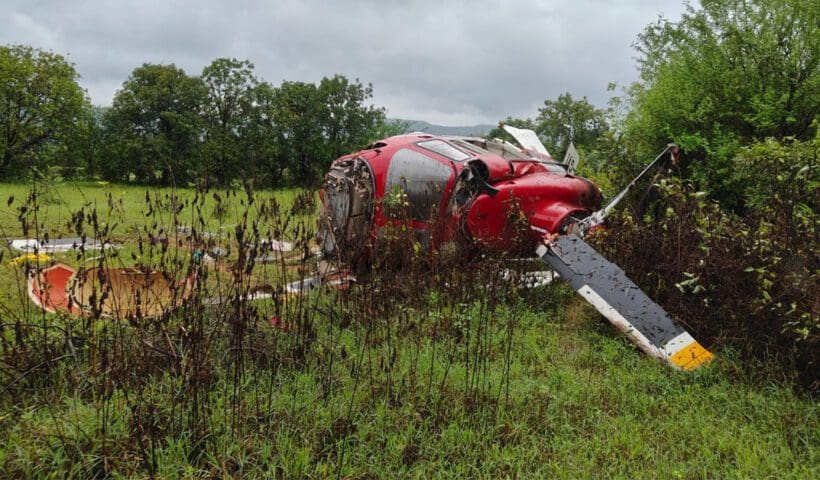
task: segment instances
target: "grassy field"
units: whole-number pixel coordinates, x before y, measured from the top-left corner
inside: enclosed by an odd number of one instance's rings
[[[761,384],[725,350],[712,365],[693,373],[677,372],[646,358],[561,283],[527,291],[497,276],[502,259],[483,259],[466,267],[459,259],[430,257],[406,248],[400,250],[419,261],[402,269],[378,269],[348,290],[322,290],[300,297],[247,303],[240,298],[253,282],[277,284],[306,273],[305,269],[243,263],[244,254],[236,239],[238,231],[254,232],[264,225],[279,237],[307,247],[316,211],[299,207],[298,192],[226,193],[197,198],[195,191],[176,191],[182,209],[167,206],[170,192],[129,186],[61,183],[39,198],[38,228],[56,237],[77,232],[76,211],[95,202],[111,239],[123,244],[113,264],[175,265],[170,259],[191,254],[190,239],[167,250],[140,248],[136,244],[173,232],[182,224],[227,233],[217,243],[234,248],[223,266],[202,267],[204,282],[189,304],[163,319],[95,319],[40,314],[21,293],[24,267],[8,265],[11,252],[5,249],[0,274],[10,280],[0,284],[0,439],[0,476],[7,478],[123,477],[194,478],[384,478],[499,478],[817,478],[820,474],[818,411],[816,401],[794,394],[789,385]],[[31,223],[33,205],[25,203],[30,186],[0,185],[0,233],[9,239],[21,236],[20,207],[27,206],[24,216]],[[55,258],[81,268],[96,252],[61,254]],[[219,287],[233,300],[214,306],[204,301]],[[252,243],[267,235],[263,232],[247,236]]]
[[[18,207],[24,205],[33,188],[39,192],[38,219],[43,229],[56,236],[73,234],[70,225],[72,214],[84,206],[88,208],[96,207],[114,226],[112,235],[121,237],[145,225],[150,209],[146,197],[150,197],[158,211],[157,219],[170,225],[172,220],[169,208],[161,208],[171,202],[173,196],[177,197],[179,203],[189,207],[196,197],[196,192],[190,189],[157,188],[112,184],[105,182],[67,182],[54,185],[44,185],[0,183],[0,234],[8,238],[22,236]],[[208,229],[228,231],[236,225],[243,208],[239,201],[232,201],[229,194],[224,191],[212,192],[204,196],[201,205],[205,223]],[[298,192],[294,188],[272,192],[255,192],[254,197],[261,202],[274,197],[288,208]],[[181,224],[190,225],[195,224],[193,209],[185,208],[179,215]],[[254,217],[256,209],[250,209],[251,221]],[[217,204],[224,205],[224,212],[217,208]],[[218,202],[214,193],[223,200]],[[12,204],[8,204],[9,198],[13,198]]]

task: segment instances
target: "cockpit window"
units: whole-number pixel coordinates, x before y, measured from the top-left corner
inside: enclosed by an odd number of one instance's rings
[[[440,140],[430,140],[417,143],[418,146],[444,156],[454,161],[462,162],[472,157],[471,156],[448,143]]]

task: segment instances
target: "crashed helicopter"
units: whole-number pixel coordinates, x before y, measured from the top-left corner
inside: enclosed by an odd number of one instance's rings
[[[497,139],[430,135],[422,132],[396,136],[376,142],[364,150],[341,157],[333,162],[323,184],[318,235],[324,260],[341,259],[354,270],[366,265],[385,225],[398,223],[411,227],[418,242],[426,248],[442,248],[465,243],[486,249],[539,257],[644,352],[684,371],[698,368],[714,356],[634,284],[620,268],[605,259],[583,240],[587,232],[599,227],[637,181],[661,161],[677,159],[678,147],[670,145],[605,206],[600,189],[588,179],[575,175],[578,158],[572,147],[562,162],[555,161],[533,131],[503,125],[518,145]],[[186,279],[173,279],[162,272],[145,272],[135,269],[87,269],[80,272],[59,263],[47,269],[33,271],[28,283],[29,298],[45,311],[120,318],[160,316],[180,306],[191,294],[196,278],[194,271]],[[286,295],[299,294],[324,284],[344,285],[352,278],[320,261],[319,276],[290,283],[280,292]],[[385,200],[396,194],[403,197],[400,213],[386,207]],[[517,213],[527,222],[527,229],[509,228],[509,219]],[[278,293],[254,292],[246,297],[250,300],[270,297]],[[15,247],[34,250],[35,255],[43,245],[26,242]],[[105,301],[100,306],[93,303],[100,291]],[[75,238],[62,242],[75,248]]]
[[[365,263],[384,226],[401,222],[411,227],[417,241],[427,248],[444,248],[464,241],[491,250],[518,251],[540,258],[645,353],[679,369],[692,370],[706,363],[714,356],[693,338],[685,329],[635,285],[620,268],[605,259],[583,240],[586,233],[599,226],[641,177],[662,161],[677,161],[678,147],[670,145],[615,197],[604,206],[601,190],[591,181],[575,174],[578,158],[573,146],[561,163],[555,161],[533,131],[502,125],[517,143],[471,137],[432,135],[420,132],[386,138],[361,151],[343,156],[333,162],[325,178],[321,195],[319,236],[323,257],[343,259],[354,268]],[[384,204],[384,200],[399,193],[408,207],[403,216],[397,216]],[[525,232],[507,227],[514,207],[529,225]]]

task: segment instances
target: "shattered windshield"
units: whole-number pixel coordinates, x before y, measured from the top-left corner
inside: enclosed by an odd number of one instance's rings
[[[465,141],[458,139],[460,140],[450,140],[459,147],[466,150],[470,151],[478,155],[484,155],[491,152],[486,149],[480,147],[469,142]]]
[[[448,143],[440,140],[430,140],[417,143],[417,145],[423,148],[434,152],[444,156],[454,161],[462,162],[472,157],[471,156]]]

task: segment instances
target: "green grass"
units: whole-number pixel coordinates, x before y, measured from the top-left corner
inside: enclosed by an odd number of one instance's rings
[[[340,360],[329,374],[319,360],[328,352],[315,352],[316,358],[304,370],[273,373],[261,367],[248,371],[239,395],[247,421],[235,430],[229,421],[235,413],[228,403],[231,382],[217,382],[208,399],[208,437],[203,451],[196,452],[184,429],[161,439],[155,453],[160,477],[223,475],[252,476],[273,474],[329,476],[341,471],[342,476],[488,477],[517,476],[576,478],[602,477],[655,478],[662,475],[677,478],[817,478],[817,408],[813,403],[794,397],[787,388],[759,388],[730,381],[720,363],[697,373],[676,373],[637,353],[622,339],[587,323],[583,330],[567,329],[552,311],[503,312],[498,320],[520,322],[520,330],[515,339],[508,400],[502,384],[503,357],[490,361],[485,385],[477,389],[465,388],[466,367],[458,362],[451,366],[443,388],[410,383],[410,377],[423,378],[432,364],[434,383],[444,380],[447,353],[460,346],[424,340],[420,346],[401,345],[391,384],[382,374],[373,385],[356,389],[350,372],[357,357]],[[107,400],[114,413],[103,437],[98,401],[63,396],[52,406],[33,401],[14,406],[5,420],[7,440],[0,448],[0,464],[16,475],[33,476],[70,472],[82,478],[98,468],[107,444],[112,469],[126,472],[142,469],[133,450],[129,453],[128,422],[133,413],[121,395]],[[159,378],[146,395],[155,398],[158,418],[172,418],[161,403],[179,386],[171,376]],[[356,351],[356,334],[337,331],[338,345],[321,344],[316,348]],[[329,395],[321,386],[328,374],[337,382]],[[366,353],[384,360],[385,354],[375,349]],[[391,401],[386,393],[390,385],[398,398]],[[549,315],[559,322],[544,321]]]
[[[0,476],[17,478],[112,477],[209,478],[255,477],[416,478],[659,478],[817,478],[820,473],[818,411],[815,401],[795,394],[787,385],[753,383],[729,352],[720,352],[714,364],[692,373],[676,372],[641,354],[564,285],[556,284],[494,303],[500,292],[479,288],[474,296],[452,297],[435,289],[430,285],[385,277],[348,292],[322,292],[288,302],[258,302],[243,327],[242,356],[235,355],[233,314],[208,311],[181,311],[179,317],[153,324],[101,321],[83,331],[82,321],[48,316],[47,321],[85,333],[77,352],[55,363],[49,372],[39,369],[0,394]],[[145,192],[141,187],[83,187],[84,197],[102,199],[107,191],[121,192],[128,220],[138,225]],[[196,357],[196,343],[188,335],[200,320],[215,333],[205,356]],[[289,323],[309,322],[310,328],[284,332],[270,327],[266,320],[273,312]],[[11,343],[2,348],[3,383],[8,385],[16,347]],[[162,346],[166,337],[180,357],[173,362],[146,347],[145,341]],[[393,298],[395,292],[419,291],[422,297],[387,303],[378,290]],[[65,214],[56,210],[46,213],[46,228],[56,228]],[[63,185],[59,192],[69,206],[83,196]],[[41,322],[37,314],[6,313]],[[14,306],[17,298],[6,295],[0,302]],[[14,338],[7,326],[2,335]],[[63,345],[55,333],[53,345]],[[5,264],[0,272],[13,274]]]
[[[247,212],[246,224],[256,220],[260,210],[275,200],[285,214],[292,206],[300,190],[292,189],[254,192],[254,205],[248,205],[246,192],[239,190],[213,190],[200,197],[194,190],[164,188],[86,181],[82,182],[62,182],[55,185],[0,183],[0,277],[8,280],[0,283],[0,298],[18,304],[25,296],[23,270],[8,263],[23,253],[6,248],[6,241],[22,238],[69,238],[79,236],[74,220],[76,212],[83,212],[85,220],[81,231],[90,238],[97,236],[89,221],[93,214],[97,214],[99,231],[106,231],[104,239],[122,246],[106,260],[109,266],[124,267],[140,264],[157,268],[160,251],[138,252],[136,245],[140,238],[147,241],[148,236],[166,236],[174,240],[184,239],[185,234],[176,232],[176,226],[195,227],[221,236],[219,243],[224,244],[235,235],[235,228],[243,221],[242,214]],[[93,264],[101,253],[89,250],[80,255],[74,252],[53,254],[52,259],[79,269]],[[295,221],[281,225],[284,232],[273,232],[261,225],[260,237],[269,236],[293,241],[297,227],[304,224],[316,225],[315,214],[302,218],[298,226]],[[175,217],[170,206],[174,201],[183,207]],[[31,192],[37,192],[36,200],[32,200]],[[26,222],[19,220],[22,214]]]
[[[176,195],[181,203],[193,201],[197,193],[190,189],[177,189],[115,184],[104,182],[83,181],[79,182],[63,182],[53,185],[18,184],[0,183],[0,235],[9,238],[22,237],[22,231],[18,208],[23,205],[34,187],[40,192],[38,218],[39,226],[53,236],[75,236],[69,224],[74,213],[83,206],[95,207],[106,214],[99,220],[111,223],[113,237],[124,237],[145,224],[146,215],[149,210],[146,195],[169,204],[171,196]],[[230,191],[237,196],[232,198],[225,190],[210,192],[205,199],[202,209],[207,228],[217,231],[228,231],[236,225],[236,219],[243,206],[233,198],[244,198],[244,191]],[[260,201],[275,198],[286,207],[290,206],[297,193],[298,189],[285,189],[274,191],[255,192]],[[227,200],[227,210],[222,217],[215,213],[216,202],[214,192]],[[188,208],[181,215],[181,224],[192,225],[196,219]],[[161,211],[158,219],[170,225],[172,220],[170,211]],[[13,198],[12,204],[8,204],[9,198]],[[113,207],[109,209],[109,198]]]

